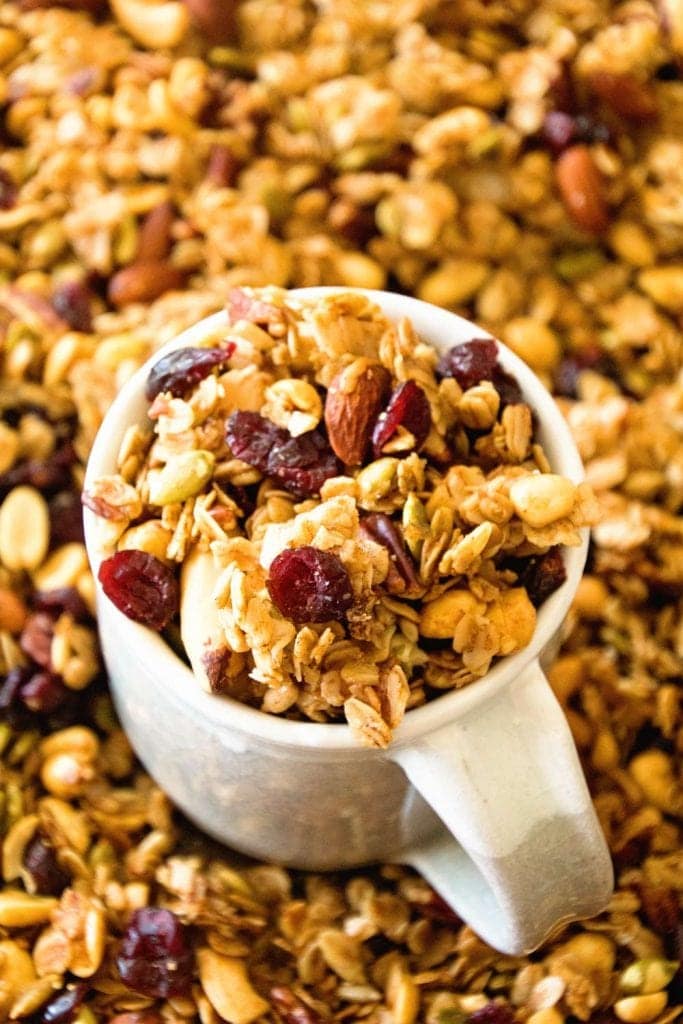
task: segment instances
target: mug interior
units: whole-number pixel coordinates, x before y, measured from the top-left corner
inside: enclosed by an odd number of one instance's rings
[[[159,634],[128,619],[105,597],[97,583],[100,625],[113,615],[118,635],[124,634],[127,649],[135,648],[141,657],[153,661],[156,671],[165,679],[167,698],[186,712],[207,719],[216,729],[237,730],[283,746],[316,748],[333,752],[352,751],[356,757],[361,750],[348,725],[292,721],[246,706],[229,697],[207,694],[196,682],[191,671]],[[553,637],[566,614],[583,571],[588,545],[588,531],[584,530],[581,546],[562,550],[568,579],[540,606],[534,638],[525,649],[499,660],[483,678],[460,690],[450,691],[408,712],[392,738],[392,748],[409,743],[494,696],[504,686],[515,679]],[[151,366],[166,352],[179,347],[197,344],[200,340],[228,329],[227,313],[221,311],[192,326],[154,354],[123,387],[107,412],[94,443],[86,470],[85,487],[99,476],[116,472],[116,458],[125,430],[133,423],[143,422],[146,416],[145,383]],[[516,378],[539,423],[538,435],[553,469],[577,483],[583,479],[583,467],[568,426],[549,392],[525,363],[497,339],[501,366]],[[460,342],[492,336],[464,318],[411,297],[391,293],[359,289],[324,287],[289,291],[294,298],[309,299],[337,292],[360,291],[375,301],[392,320],[409,316],[419,336],[441,352]],[[94,578],[105,553],[98,519],[87,507],[84,511],[86,545]],[[380,757],[381,751],[362,751]]]

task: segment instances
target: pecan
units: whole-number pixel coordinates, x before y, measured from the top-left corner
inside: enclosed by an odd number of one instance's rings
[[[165,262],[157,261],[145,263],[134,263],[114,274],[109,283],[108,290],[109,302],[118,307],[134,302],[150,302],[159,297],[167,291],[181,289],[186,278],[182,271]]]
[[[390,555],[390,568],[387,580],[387,588],[390,593],[399,594],[406,597],[419,596],[425,590],[418,577],[416,567],[406,548],[399,527],[385,513],[370,513],[364,517],[361,523],[361,531],[376,543],[380,544],[388,550]]]
[[[323,1020],[319,1014],[297,997],[288,986],[275,986],[270,991],[270,999],[278,1014],[285,1024],[323,1024]]]
[[[379,364],[368,363],[364,360],[356,360],[337,374],[330,384],[326,397],[324,415],[331,447],[345,465],[362,465],[369,450],[373,427],[382,408],[391,383],[390,373]]]
[[[592,233],[601,233],[608,227],[610,219],[603,179],[594,161],[589,148],[583,144],[573,146],[563,152],[556,161],[555,172],[558,187],[567,212],[576,225],[583,230]]]

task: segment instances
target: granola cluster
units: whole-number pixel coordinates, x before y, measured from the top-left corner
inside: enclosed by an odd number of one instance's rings
[[[0,6],[0,501],[11,499],[0,524],[0,1019],[44,1022],[328,1024],[354,1020],[377,1024],[673,1024],[683,1012],[682,942],[683,845],[682,716],[683,469],[682,368],[683,21],[678,0],[511,0],[242,1],[124,0],[5,0]],[[603,915],[565,928],[530,957],[503,957],[480,942],[412,871],[391,865],[323,877],[247,862],[197,835],[141,770],[112,712],[98,655],[89,575],[80,525],[81,464],[117,387],[160,345],[223,304],[231,287],[286,286],[391,287],[457,310],[509,345],[546,379],[561,401],[604,513],[550,678],[573,732],[615,864],[617,891]],[[181,970],[167,975],[143,934],[153,925],[163,932]],[[140,976],[138,962],[151,963],[155,976]]]
[[[109,548],[118,547],[99,572],[105,593],[134,620],[163,627],[179,609],[181,635],[200,680],[214,693],[233,695],[271,713],[295,713],[323,723],[344,716],[364,744],[385,747],[406,711],[447,690],[461,687],[486,674],[494,659],[525,648],[534,634],[537,605],[565,580],[559,545],[580,543],[580,528],[595,520],[592,489],[554,474],[534,434],[533,415],[515,381],[499,367],[496,342],[480,338],[455,346],[440,359],[406,319],[395,324],[361,293],[342,293],[315,300],[298,300],[282,290],[233,290],[227,305],[228,326],[218,348],[184,348],[159,360],[146,382],[153,431],[133,424],[123,441],[118,474],[95,479],[82,498],[106,525]],[[163,566],[182,565],[180,603],[169,583],[170,604],[161,620]],[[151,588],[138,608],[130,593],[145,583]],[[214,568],[213,593],[206,590]],[[208,638],[208,622],[219,622]]]

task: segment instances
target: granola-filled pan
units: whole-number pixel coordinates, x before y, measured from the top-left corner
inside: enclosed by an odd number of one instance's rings
[[[0,1020],[135,1024],[368,1021],[372,1024],[558,1024],[581,1021],[666,1024],[683,1011],[681,717],[683,537],[683,393],[680,376],[683,303],[683,11],[678,0],[493,2],[247,0],[235,6],[211,0],[24,1],[0,6],[0,331],[2,338],[0,453]],[[117,390],[152,352],[198,319],[224,306],[231,289],[320,285],[395,289],[457,311],[503,340],[550,385],[567,417],[601,508],[587,568],[549,678],[569,720],[613,856],[618,886],[608,910],[597,919],[569,927],[529,958],[504,957],[485,946],[415,873],[392,864],[331,877],[308,875],[239,859],[196,834],[138,766],[113,713],[98,652],[89,575],[80,524],[82,469],[98,425]]]

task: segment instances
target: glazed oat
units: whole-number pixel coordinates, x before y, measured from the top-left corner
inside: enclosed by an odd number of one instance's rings
[[[2,499],[16,486],[35,487],[47,501],[51,525],[47,558],[34,570],[0,569],[0,823],[3,889],[0,893],[0,1018],[55,1020],[55,1002],[79,1024],[217,1024],[219,1015],[259,1012],[271,1024],[310,1024],[355,1019],[374,1024],[529,1024],[672,1022],[681,1016],[682,767],[681,634],[683,463],[681,305],[682,86],[683,24],[679,0],[597,2],[326,2],[244,0],[235,5],[239,36],[215,44],[196,34],[181,0],[162,3],[70,1],[71,6],[0,4],[0,290],[2,349],[0,456]],[[502,957],[476,938],[414,873],[391,865],[322,878],[244,862],[195,835],[135,762],[103,691],[89,602],[93,591],[80,531],[81,462],[116,388],[160,345],[223,304],[230,286],[325,284],[396,288],[457,310],[512,346],[559,394],[606,518],[598,528],[551,680],[572,729],[614,860],[618,887],[606,913],[561,932],[530,958]],[[116,962],[133,911],[145,905],[169,908],[190,929],[192,984],[183,997],[144,996],[123,983]],[[577,229],[556,183],[556,154],[573,145],[588,145],[610,221],[602,235]],[[71,690],[60,674],[68,663],[85,689]],[[193,288],[160,294],[180,272]],[[151,291],[137,304],[124,301],[145,283]],[[151,213],[171,201],[173,220]]]
[[[485,675],[495,658],[519,651],[532,639],[540,590],[545,598],[565,580],[559,545],[580,543],[580,529],[596,519],[592,490],[554,474],[534,435],[533,416],[515,380],[501,369],[496,341],[476,338],[454,346],[441,357],[418,337],[407,318],[394,324],[367,297],[351,292],[304,301],[277,289],[233,289],[227,302],[228,328],[199,348],[180,349],[163,357],[150,371],[146,387],[153,430],[130,427],[118,460],[119,474],[95,479],[82,496],[106,528],[107,547],[99,575],[105,593],[128,617],[161,630],[179,610],[181,636],[199,681],[214,693],[235,696],[271,713],[297,714],[323,723],[345,717],[361,743],[385,747],[407,709]],[[180,601],[171,570],[180,564]],[[127,472],[132,442],[138,456]]]

